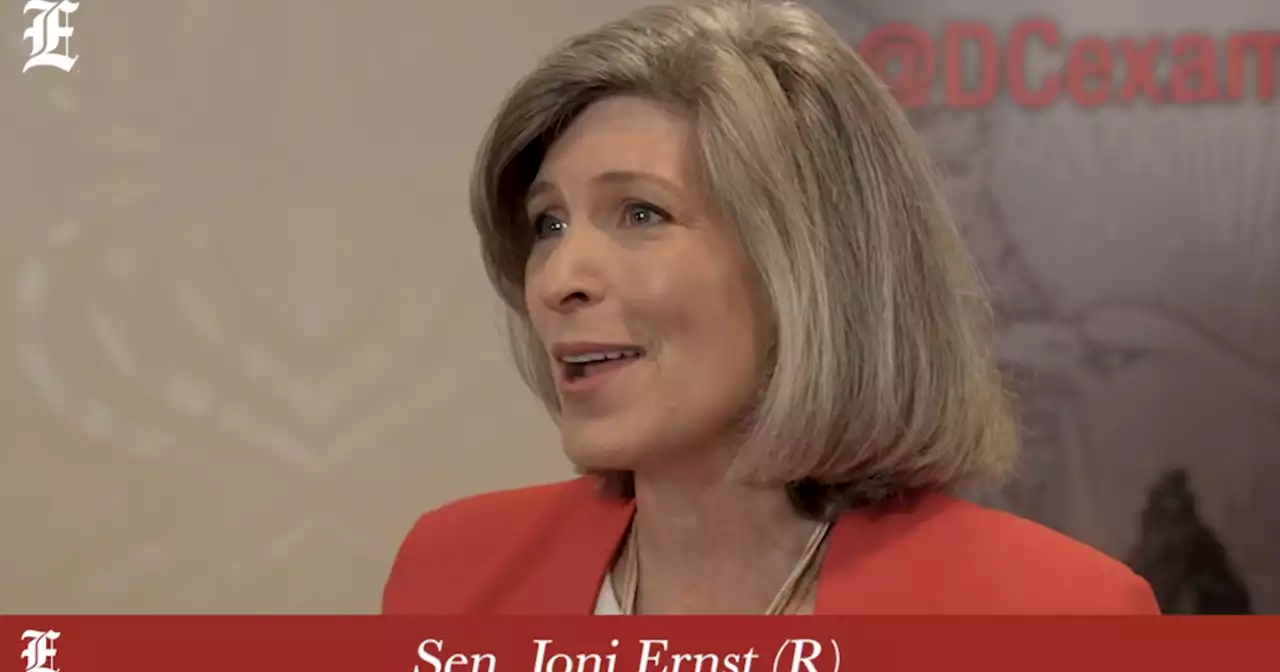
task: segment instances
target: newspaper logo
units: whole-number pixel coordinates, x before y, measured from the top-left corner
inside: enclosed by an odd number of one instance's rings
[[[26,643],[25,649],[20,655],[26,662],[26,672],[59,672],[54,665],[54,658],[58,653],[54,646],[54,641],[60,637],[60,633],[52,630],[45,631],[29,630],[24,632],[21,639]]]
[[[23,39],[31,41],[31,53],[23,68],[23,72],[40,67],[51,67],[70,72],[79,58],[70,54],[70,38],[75,30],[70,24],[70,15],[79,9],[79,3],[68,0],[28,0],[24,6],[23,15],[35,13],[32,23],[23,33]]]

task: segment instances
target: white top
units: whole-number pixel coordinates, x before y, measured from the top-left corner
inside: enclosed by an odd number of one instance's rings
[[[595,615],[606,615],[610,616],[623,615],[621,605],[613,588],[612,582],[609,574],[607,571],[598,593],[597,601],[594,612]]]

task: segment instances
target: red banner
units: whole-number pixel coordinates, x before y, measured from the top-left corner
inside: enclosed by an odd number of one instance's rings
[[[371,616],[64,616],[0,616],[0,671],[45,672],[298,672],[329,671],[450,672],[881,672],[976,666],[983,671],[1100,670],[1273,670],[1280,659],[1280,617],[1023,618],[911,617],[572,617],[398,618]]]

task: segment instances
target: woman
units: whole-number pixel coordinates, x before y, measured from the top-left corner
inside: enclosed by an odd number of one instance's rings
[[[1156,613],[1149,587],[1121,564],[1036,524],[960,501],[947,494],[964,485],[999,480],[1015,457],[1016,427],[991,353],[989,313],[974,270],[942,202],[923,153],[902,114],[866,66],[822,21],[800,6],[724,0],[649,9],[567,42],[516,87],[499,112],[479,155],[473,186],[473,211],[490,277],[507,306],[522,373],[557,421],[568,457],[586,476],[573,481],[470,498],[424,514],[403,544],[384,592],[386,613],[674,614],[679,613]]]

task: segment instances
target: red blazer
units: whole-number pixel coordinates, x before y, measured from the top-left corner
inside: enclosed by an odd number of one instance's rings
[[[819,573],[815,611],[819,614],[1159,614],[1150,587],[1124,565],[1084,545],[1030,521],[945,496],[930,495],[912,504],[846,513],[833,527]],[[383,592],[384,614],[456,615],[461,614],[592,614],[603,578],[629,524],[634,504],[600,495],[591,479],[581,478],[566,482],[487,494],[458,501],[423,515],[403,542]]]

